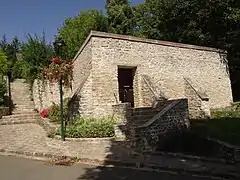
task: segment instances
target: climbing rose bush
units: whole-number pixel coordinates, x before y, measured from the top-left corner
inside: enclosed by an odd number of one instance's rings
[[[71,86],[73,78],[73,62],[70,60],[62,60],[56,57],[54,57],[51,59],[52,63],[51,64],[43,69],[43,73],[45,78],[46,79],[51,83],[59,83],[60,79],[62,79],[62,82],[64,86],[69,87]]]

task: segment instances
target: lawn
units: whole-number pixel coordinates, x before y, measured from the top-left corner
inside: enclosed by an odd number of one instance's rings
[[[239,108],[229,109],[230,108],[226,109],[215,111],[212,112],[212,119],[206,120],[191,120],[192,130],[198,134],[208,136],[217,139],[221,141],[224,141],[231,144],[240,146],[240,110]]]

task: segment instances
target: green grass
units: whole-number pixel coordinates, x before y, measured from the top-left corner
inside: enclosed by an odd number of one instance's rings
[[[212,119],[206,120],[191,120],[192,129],[193,131],[199,133],[197,134],[208,136],[235,145],[240,145],[240,110],[238,109],[226,109],[228,110],[223,110],[213,111],[212,114]]]

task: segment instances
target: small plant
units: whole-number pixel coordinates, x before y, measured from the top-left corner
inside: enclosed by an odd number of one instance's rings
[[[114,135],[114,130],[115,120],[109,117],[97,118],[87,118],[75,117],[74,120],[74,124],[66,127],[66,137],[73,138],[96,138],[113,137]],[[60,134],[60,131],[58,131],[58,134]]]
[[[51,109],[48,115],[48,117],[50,120],[50,121],[58,123],[60,123],[61,118],[60,105],[55,103],[53,103],[53,105],[49,108]],[[64,98],[63,105],[63,117],[66,122],[68,119],[68,105],[70,98],[66,98],[65,100]]]
[[[7,91],[7,88],[6,83],[3,78],[0,77],[0,106],[4,106],[5,105],[4,103],[5,101],[4,102],[4,97]]]

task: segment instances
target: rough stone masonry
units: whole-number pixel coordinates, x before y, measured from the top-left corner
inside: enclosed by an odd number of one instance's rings
[[[74,68],[74,79],[72,93],[78,101],[74,103],[78,112],[84,116],[103,116],[113,114],[112,105],[119,103],[119,91],[118,68],[134,69],[133,80],[133,87],[134,107],[141,107],[151,105],[144,101],[152,96],[151,92],[147,93],[146,88],[148,88],[142,79],[142,75],[146,74],[150,77],[153,84],[164,94],[171,99],[178,98],[188,98],[189,101],[194,101],[196,94],[199,95],[199,89],[208,96],[208,104],[209,108],[220,108],[228,106],[232,103],[232,94],[227,62],[226,57],[226,52],[217,49],[192,45],[138,38],[130,36],[120,35],[92,31],[75,57]],[[185,79],[189,79],[195,84],[191,86],[186,85]],[[57,99],[46,98],[49,102],[53,101],[58,102],[58,96]],[[185,90],[189,87],[193,88],[191,91]],[[193,95],[188,93],[193,91]],[[195,90],[193,87],[198,87]],[[194,114],[194,111],[189,112]]]

